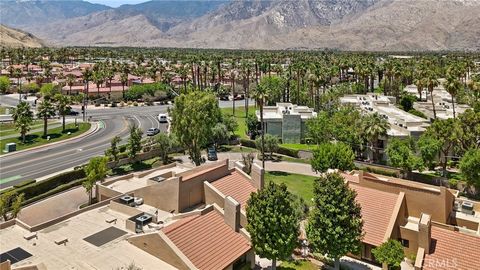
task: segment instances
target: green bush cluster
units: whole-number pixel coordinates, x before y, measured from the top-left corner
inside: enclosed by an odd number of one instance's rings
[[[48,197],[77,186],[81,186],[83,181],[86,179],[82,178],[81,179],[75,180],[71,182],[58,186],[55,188],[28,199],[24,201],[23,205],[27,205],[31,203],[35,202]]]
[[[13,186],[13,188],[18,188],[23,187],[36,182],[37,181],[33,179],[30,179],[26,180],[20,183]]]
[[[240,144],[243,146],[251,148],[256,148],[256,145],[254,140],[245,139],[241,138],[240,140]]]
[[[53,190],[58,190],[56,189],[63,185],[69,184],[74,181],[85,178],[85,172],[82,170],[75,170],[67,172],[52,177],[39,182],[34,182],[33,179],[30,183],[17,188],[13,188],[18,194],[25,193],[25,203],[36,201],[32,199],[39,197],[43,198],[49,195],[44,194],[54,194]],[[7,189],[1,192],[4,192],[13,189]]]
[[[398,172],[397,172],[390,170],[383,169],[368,166],[362,167],[361,167],[358,169],[371,173],[379,174],[392,177],[397,177],[399,176]]]
[[[298,158],[298,150],[291,149],[280,146],[279,146],[276,152],[279,154],[289,156],[294,158]],[[254,140],[245,139],[241,138],[240,140],[240,144],[245,147],[253,148],[257,148]]]

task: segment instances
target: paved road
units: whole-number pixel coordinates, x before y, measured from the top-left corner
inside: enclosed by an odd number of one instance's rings
[[[0,189],[8,187],[21,182],[27,179],[35,179],[86,163],[92,157],[104,154],[104,151],[109,147],[111,139],[115,136],[120,136],[124,143],[129,134],[128,127],[134,124],[144,131],[152,127],[160,128],[163,132],[167,130],[167,125],[159,123],[157,119],[158,114],[167,112],[168,106],[163,104],[162,106],[113,108],[88,108],[87,115],[94,121],[99,121],[101,127],[97,132],[87,136],[81,140],[72,142],[66,142],[39,149],[16,154],[9,156],[4,156],[0,157]],[[219,106],[224,107],[231,106],[231,102],[225,101],[220,101]],[[0,101],[2,104],[7,97],[0,95]],[[236,105],[239,107],[243,105],[243,101],[239,101]],[[8,104],[14,105],[14,100],[9,99]]]

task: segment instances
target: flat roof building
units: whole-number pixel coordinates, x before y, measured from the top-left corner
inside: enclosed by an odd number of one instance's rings
[[[266,133],[279,137],[283,143],[300,143],[305,138],[306,130],[306,121],[311,118],[315,117],[317,114],[313,109],[306,106],[300,106],[289,103],[277,103],[276,106],[265,106],[263,109],[263,119]],[[260,111],[257,109],[256,114],[258,121],[260,121]]]

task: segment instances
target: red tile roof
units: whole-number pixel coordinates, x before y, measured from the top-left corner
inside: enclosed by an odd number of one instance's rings
[[[181,220],[161,230],[166,234],[166,235],[177,247],[198,269],[204,270],[213,269],[211,270],[223,269],[233,263],[241,256],[251,249],[249,241],[244,237],[235,231],[224,222],[224,217],[215,210],[200,216],[191,217],[186,220]],[[178,226],[175,224],[181,222]]]
[[[425,255],[423,266],[423,270],[449,270],[453,269],[458,270],[472,270],[480,268],[480,237],[475,236],[453,231],[446,229],[432,226],[431,237],[432,237],[431,250],[432,253]]]
[[[241,204],[242,209],[245,209],[246,204],[249,198],[251,193],[258,191],[253,185],[248,178],[247,178],[241,173],[235,170],[227,175],[211,183],[213,186],[226,196],[230,196],[236,200],[237,202]]]
[[[356,200],[361,205],[362,211],[362,218],[364,222],[363,229],[365,234],[363,242],[371,245],[378,246],[382,244],[391,218],[398,198],[397,194],[390,193],[377,190],[360,186],[350,182],[350,187],[357,192]]]

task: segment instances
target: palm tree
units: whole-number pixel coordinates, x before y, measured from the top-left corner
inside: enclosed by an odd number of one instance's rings
[[[89,89],[89,83],[92,79],[92,71],[88,68],[86,68],[82,73],[83,78],[84,82],[86,85],[86,95],[88,99]]]
[[[262,168],[265,168],[265,160],[264,156],[265,142],[264,137],[265,131],[263,117],[263,110],[264,106],[268,99],[269,93],[269,89],[260,83],[259,83],[256,88],[253,92],[252,97],[256,100],[257,104],[260,108],[260,112],[261,132],[261,142],[262,148],[261,146],[262,162]]]
[[[373,114],[369,114],[364,117],[362,122],[362,126],[363,134],[366,140],[370,142],[370,144],[373,149],[373,160],[374,162],[378,161],[378,156],[379,150],[378,145],[378,141],[380,137],[387,135],[387,132],[390,127],[388,121],[381,117],[377,112]]]
[[[446,81],[445,81],[443,85],[446,91],[451,95],[451,100],[453,113],[453,117],[455,120],[456,116],[455,109],[455,105],[454,98],[458,92],[462,88],[462,84],[457,78],[452,76],[448,76]]]
[[[69,87],[69,91],[68,95],[71,95],[73,85],[75,84],[76,80],[76,79],[75,75],[72,74],[68,74],[66,78],[66,83]]]
[[[44,99],[42,103],[38,106],[37,116],[39,119],[43,119],[44,123],[44,128],[43,137],[47,137],[47,131],[48,119],[51,117],[55,116],[56,111],[54,106],[49,99]]]
[[[18,104],[16,108],[13,109],[12,116],[16,129],[19,129],[21,134],[22,139],[22,143],[26,143],[25,142],[26,133],[30,130],[30,125],[32,124],[34,115],[30,108],[30,104],[26,102],[23,101]]]
[[[103,84],[104,80],[104,76],[102,71],[100,70],[93,72],[93,80],[96,85],[97,89],[97,95],[100,96],[100,91],[99,89],[102,84]]]
[[[70,113],[71,109],[71,108],[69,105],[71,101],[69,97],[61,94],[57,94],[55,97],[56,103],[57,101],[56,107],[59,115],[62,116],[62,132],[65,132],[65,116]]]
[[[438,86],[439,84],[436,74],[432,71],[429,71],[424,79],[425,84],[430,94],[432,105],[432,107],[434,115],[434,119],[436,119],[436,113],[435,104],[434,100],[433,95],[434,88]]]

